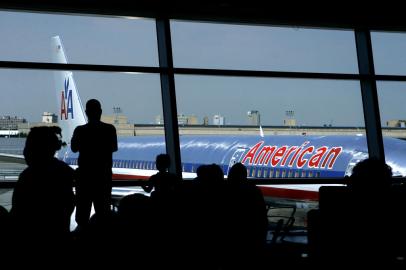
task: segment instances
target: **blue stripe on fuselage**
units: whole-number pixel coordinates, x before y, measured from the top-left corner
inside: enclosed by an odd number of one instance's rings
[[[315,153],[315,150],[323,146],[330,148],[335,147],[342,147],[342,152],[337,158],[334,165],[331,169],[326,168],[309,168],[307,163],[303,168],[299,168],[295,162],[290,168],[288,158],[284,166],[280,166],[281,161],[277,166],[273,167],[269,164],[265,165],[251,164],[247,161],[245,165],[251,170],[255,168],[256,172],[260,169],[266,168],[280,171],[278,176],[279,178],[284,170],[287,178],[288,175],[301,177],[303,171],[309,172],[320,177],[343,177],[350,161],[358,154],[361,153],[365,159],[367,151],[365,136],[281,136],[267,136],[263,138],[256,136],[180,136],[182,164],[185,172],[195,172],[196,168],[203,164],[210,164],[214,163],[221,166],[225,174],[227,174],[231,159],[234,153],[238,150],[243,151],[237,162],[242,160],[252,146],[262,141],[261,147],[266,145],[280,147],[285,146],[289,147],[294,146],[300,147],[306,141],[308,142],[307,146],[313,146],[314,150],[312,154],[307,153],[303,156],[303,160],[308,159]],[[127,137],[119,139],[119,151],[113,154],[114,163],[114,167],[121,168],[155,169],[155,158],[158,154],[166,152],[164,136],[139,136],[137,137]],[[406,142],[400,140],[389,138],[385,138],[385,149],[394,149],[394,155],[392,156],[390,151],[386,151],[387,159],[394,163],[399,164],[404,167],[404,153],[406,153]],[[65,154],[61,156],[68,164],[77,165],[77,155],[68,150]],[[289,158],[293,157],[292,153]]]

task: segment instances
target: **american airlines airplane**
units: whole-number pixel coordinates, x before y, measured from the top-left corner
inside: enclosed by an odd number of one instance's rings
[[[353,166],[359,161],[368,157],[366,141],[365,136],[260,136],[255,136],[184,136],[180,136],[180,146],[182,161],[182,172],[183,178],[195,178],[197,169],[200,165],[215,163],[221,166],[226,177],[230,168],[235,162],[240,162],[247,166],[249,177],[258,178],[339,178],[350,174]],[[154,164],[156,155],[166,152],[164,136],[142,136],[140,137],[128,137],[119,139],[118,152],[114,153],[113,173],[115,179],[145,179],[157,172]],[[74,128],[85,123],[86,119],[81,101],[71,71],[57,71],[56,76],[56,87],[60,111],[59,116],[59,123],[64,133],[63,138],[71,138]],[[265,196],[305,201],[310,200],[318,201],[318,185],[277,185],[261,187]],[[406,176],[406,142],[392,138],[384,138],[387,162],[393,169],[394,175]],[[52,37],[52,44],[54,61],[58,63],[68,63],[61,41],[59,37]],[[65,149],[59,152],[59,157],[74,168],[77,164],[77,156],[67,146]]]
[[[243,163],[247,168],[249,178],[340,178],[350,174],[353,166],[359,161],[368,157],[366,141],[365,136],[264,136],[258,133],[258,136],[224,135],[180,136],[180,146],[182,162],[182,176],[186,179],[196,178],[196,170],[200,165],[216,163],[221,167],[226,178],[231,166],[237,162]],[[113,154],[113,179],[146,179],[157,172],[155,165],[155,155],[166,152],[164,136],[137,136],[119,138],[118,146],[119,150]],[[81,100],[72,75],[71,71],[55,71],[55,78],[59,112],[59,124],[62,129],[63,138],[71,138],[75,127],[86,123],[86,118]],[[265,197],[281,200],[305,202],[317,202],[319,185],[261,185],[261,189]],[[406,176],[406,142],[395,138],[384,138],[386,161],[392,168],[395,176]],[[56,63],[68,63],[60,37],[52,37],[52,55]],[[78,160],[78,154],[72,152],[69,144],[58,152],[58,157],[76,169]]]

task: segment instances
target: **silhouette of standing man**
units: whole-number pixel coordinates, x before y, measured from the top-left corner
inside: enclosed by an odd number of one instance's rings
[[[112,153],[117,151],[117,137],[114,125],[104,123],[100,121],[102,111],[100,102],[95,99],[89,99],[86,104],[86,114],[88,118],[88,123],[75,128],[71,143],[71,148],[73,152],[79,152],[78,165],[78,174],[76,186],[76,196],[77,200],[76,213],[76,221],[80,230],[88,225],[92,202],[99,221],[104,220],[110,215],[111,196],[112,184],[111,185],[112,175]]]

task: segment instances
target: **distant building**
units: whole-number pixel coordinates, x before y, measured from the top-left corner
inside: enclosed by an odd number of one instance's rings
[[[26,123],[27,122],[25,118],[14,116],[0,116],[0,130],[18,130],[18,125],[22,123]]]
[[[28,134],[31,128],[35,127],[44,126],[58,126],[58,116],[55,114],[48,112],[43,112],[41,120],[41,122],[37,122],[29,123],[26,121],[18,123],[17,130],[18,128],[18,133],[23,136]],[[69,139],[64,138],[67,140]]]
[[[256,110],[250,110],[252,111],[248,111],[247,114],[249,125],[259,126],[261,124],[260,117],[260,113]]]
[[[295,126],[297,125],[295,117],[295,112],[292,110],[289,110],[285,111],[285,116],[286,116],[283,122],[284,127],[285,126],[289,126],[290,127]]]
[[[208,116],[204,116],[203,120],[203,124],[204,126],[208,126],[209,124],[209,120]]]
[[[188,125],[198,125],[198,119],[195,115],[192,115],[188,116]]]
[[[42,123],[57,123],[58,121],[58,116],[56,114],[48,112],[44,112],[42,116]]]
[[[296,119],[290,118],[292,119],[284,119],[283,124],[285,126],[296,126]]]
[[[213,118],[213,125],[222,126],[226,125],[225,124],[225,120],[224,116],[218,115],[214,115]]]
[[[25,122],[27,123],[20,123],[18,126],[18,132],[22,135],[26,135],[29,133],[30,129],[34,127],[47,126],[58,126],[58,123],[54,123],[40,122],[35,122],[31,123]],[[66,140],[68,140],[67,138]],[[69,139],[70,141],[70,138]]]
[[[130,124],[128,121],[128,117],[124,115],[114,114],[116,115],[102,115],[101,117],[101,121],[107,123],[114,125],[118,136],[133,136],[135,135],[135,131],[134,124]]]
[[[182,126],[189,125],[198,125],[198,120],[196,116],[194,115],[188,115],[180,114],[178,116],[177,115],[178,125]],[[162,116],[160,115],[159,115],[155,117],[155,124],[162,125],[164,124],[164,120]]]
[[[179,125],[181,126],[189,124],[188,123],[188,117],[186,115],[182,114],[181,114],[177,116],[178,124]]]
[[[397,119],[393,120],[386,121],[388,122],[386,123],[388,127],[405,128],[406,128],[406,120],[400,120]]]

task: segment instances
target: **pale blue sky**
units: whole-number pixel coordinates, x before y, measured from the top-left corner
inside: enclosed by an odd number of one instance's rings
[[[290,28],[199,23],[173,21],[171,25],[175,67],[184,67],[319,72],[357,73],[357,67],[354,38],[352,31],[325,30],[294,27]],[[179,113],[196,115],[201,123],[203,116],[224,115],[228,124],[248,124],[246,114],[248,110],[260,110],[263,125],[282,125],[286,110],[294,110],[299,125],[315,125],[332,124],[336,126],[364,126],[359,83],[355,81],[305,80],[196,76],[176,75],[176,82]],[[158,66],[154,20],[81,16],[56,15],[33,13],[0,12],[0,34],[3,38],[0,44],[0,60],[50,61],[50,37],[60,35],[70,62],[77,63]],[[111,114],[113,107],[120,106],[133,123],[153,123],[156,115],[162,114],[159,76],[155,74],[134,74],[91,72],[73,72],[82,99],[97,98],[101,100],[105,113]],[[16,115],[24,117],[31,121],[39,121],[43,111],[57,112],[52,71],[13,70],[1,69],[0,74],[1,87],[0,115]],[[406,35],[397,33],[372,33],[377,74],[406,74]],[[406,118],[403,102],[406,98],[406,83],[378,83],[382,121]]]

